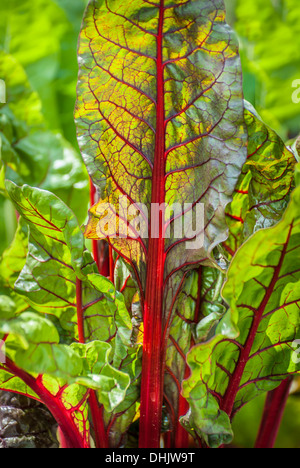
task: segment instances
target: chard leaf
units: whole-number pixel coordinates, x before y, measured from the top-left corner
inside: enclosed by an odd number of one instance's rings
[[[0,368],[0,389],[4,391],[20,394],[36,400],[41,401],[35,392],[20,378],[19,378],[4,368],[4,367],[1,363]]]
[[[76,382],[96,390],[99,402],[104,405],[107,424],[112,426],[110,437],[119,443],[124,435],[121,431],[129,426],[136,413],[136,402],[139,396],[140,357],[139,346],[132,342],[132,325],[124,297],[108,279],[96,273],[97,269],[89,253],[84,249],[84,236],[73,213],[64,203],[51,193],[26,186],[21,188],[8,181],[7,189],[18,210],[28,224],[30,230],[29,251],[26,263],[15,284],[15,289],[24,296],[36,311],[47,315],[57,326],[55,319],[59,319],[62,327],[69,333],[68,337],[60,335],[67,344],[79,337],[78,308],[82,311],[86,345],[71,345],[67,352],[72,352],[76,349],[79,354],[85,352],[85,359],[94,366],[97,359],[96,343],[101,341],[101,346],[106,346],[106,351],[112,347],[110,361],[105,365],[98,378],[92,370],[85,370],[85,374],[77,377]],[[77,284],[80,277],[82,293],[81,298],[78,297]],[[129,379],[132,383],[128,389]],[[90,340],[93,344],[89,347]]]
[[[2,307],[2,315],[3,311],[2,305],[6,306],[12,301],[14,305],[13,310],[13,315],[16,315],[26,310],[29,306],[22,296],[18,294],[13,290],[14,284],[18,277],[26,262],[28,243],[28,228],[25,222],[20,218],[14,239],[9,247],[4,252],[0,260],[0,291],[3,296],[7,297],[7,304],[0,304],[0,310]]]
[[[123,212],[129,202],[136,209],[142,203],[141,214],[146,219],[152,202],[172,204],[205,203],[205,246],[197,251],[185,249],[186,238],[166,240],[165,247],[168,253],[165,265],[166,275],[186,264],[204,260],[215,245],[227,238],[224,210],[229,202],[246,156],[246,137],[243,124],[242,93],[239,60],[236,41],[225,23],[224,2],[219,0],[216,5],[204,0],[192,0],[185,4],[178,2],[163,7],[163,26],[160,21],[160,7],[141,3],[137,1],[124,5],[99,0],[90,2],[85,17],[79,46],[80,72],[76,117],[79,142],[86,165],[99,191],[100,203],[91,209],[86,235],[93,239],[107,238],[122,255],[135,265],[143,284],[145,280],[146,258],[150,243],[141,235],[136,238],[132,229],[123,220]],[[103,202],[111,203],[117,211],[119,234],[129,234],[129,239],[115,239],[114,222],[110,224],[107,232],[101,229],[101,206]],[[157,46],[157,32],[163,27],[162,57]],[[159,181],[162,197],[154,201],[153,194],[158,190],[153,181]],[[165,222],[167,226],[173,216],[166,213]],[[128,198],[117,208],[121,196]],[[110,210],[107,216],[114,216]],[[167,129],[162,132],[164,123]],[[149,228],[145,220],[144,227]]]
[[[86,344],[79,344],[75,343],[70,346],[59,344],[59,334],[51,321],[32,312],[24,312],[19,317],[4,320],[0,319],[0,332],[9,336],[6,340],[6,355],[11,358],[18,367],[32,374],[41,374],[64,379],[66,383],[71,384],[76,383],[92,389],[98,390],[99,400],[105,407],[107,411],[111,411],[122,402],[129,384],[129,376],[113,368],[109,363],[109,357],[112,347],[107,343],[96,341]]]
[[[300,251],[300,190],[299,185],[293,193],[287,209],[282,219],[276,226],[258,231],[237,252],[228,271],[228,278],[222,294],[230,306],[230,310],[218,325],[215,337],[205,343],[197,345],[190,351],[187,358],[191,371],[191,376],[183,383],[183,394],[191,404],[191,413],[185,420],[188,428],[195,431],[210,445],[217,446],[230,441],[230,420],[241,407],[261,393],[274,389],[288,376],[298,372],[300,368],[294,356],[294,341],[300,338],[300,321],[299,317],[300,295],[300,271],[296,262]],[[205,420],[203,412],[209,416],[209,435],[205,424],[196,425]]]
[[[43,117],[41,111],[41,103],[38,94],[34,92],[30,84],[24,68],[20,64],[15,57],[5,52],[1,48],[0,53],[0,66],[1,78],[6,82],[6,105],[1,105],[1,124],[8,133],[10,137],[14,136],[11,119],[5,118],[14,115],[16,119],[16,130],[20,131],[24,130],[24,126],[30,129],[34,128],[41,128],[43,124]]]
[[[78,336],[77,325],[77,306],[76,281],[79,277],[82,281],[82,303],[84,310],[84,316],[85,336],[88,341],[92,340],[109,341],[116,335],[119,313],[123,315],[123,327],[130,327],[130,319],[124,317],[125,307],[121,294],[118,295],[118,302],[114,301],[116,293],[114,286],[106,278],[99,276],[97,289],[90,283],[86,275],[96,273],[97,269],[89,252],[84,249],[84,238],[77,220],[71,210],[60,200],[54,195],[45,191],[27,186],[20,188],[7,181],[7,189],[18,210],[30,227],[30,234],[29,251],[26,263],[15,284],[15,290],[27,298],[31,306],[37,311],[51,315],[59,319],[62,327],[70,334],[70,338]],[[128,336],[129,332],[124,329],[124,333]]]
[[[281,139],[273,130],[263,123],[251,105],[246,102],[245,119],[248,131],[248,157],[243,169],[236,188],[233,200],[226,210],[226,217],[230,232],[229,237],[223,245],[232,256],[248,237],[259,229],[270,227],[280,220],[289,202],[291,192],[294,187],[294,171],[296,160],[291,151],[286,147]]]
[[[6,390],[20,393],[43,402],[48,405],[56,418],[57,407],[53,413],[53,401],[49,406],[49,401],[55,400],[54,408],[61,405],[65,408],[64,417],[71,420],[74,430],[80,434],[85,444],[89,447],[89,440],[88,399],[91,389],[97,390],[99,404],[103,404],[106,411],[110,413],[124,400],[130,381],[129,375],[113,368],[109,362],[111,347],[108,343],[96,341],[86,344],[60,345],[58,341],[59,337],[54,325],[48,320],[33,313],[23,313],[19,318],[6,321],[0,321],[0,331],[10,335],[6,340],[6,361],[0,367],[0,388]],[[35,380],[30,376],[34,374]]]
[[[1,258],[0,263],[0,270],[1,286],[4,288],[13,288],[14,284],[18,277],[26,262],[27,253],[28,249],[28,231],[27,224],[20,218],[13,242],[11,244],[4,252]]]
[[[128,434],[128,430],[131,424],[138,416],[140,391],[142,354],[141,351],[141,346],[136,346],[132,348],[123,349],[122,355],[119,354],[120,369],[128,375],[130,379],[130,385],[127,390],[126,395],[122,402],[117,406],[113,412],[104,414],[106,423],[109,428],[109,438],[111,446],[116,447],[125,446],[127,441]]]

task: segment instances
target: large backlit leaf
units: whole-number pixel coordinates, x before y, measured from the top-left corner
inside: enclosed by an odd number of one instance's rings
[[[230,306],[230,311],[219,324],[215,336],[212,340],[194,347],[190,352],[187,359],[192,372],[190,378],[184,382],[184,395],[190,401],[191,409],[187,424],[190,429],[194,430],[212,446],[218,446],[231,440],[230,420],[241,407],[261,393],[274,389],[289,375],[298,372],[300,368],[294,357],[294,341],[300,337],[299,307],[300,303],[300,271],[296,260],[299,256],[300,244],[300,186],[293,192],[291,201],[283,218],[275,227],[259,231],[242,246],[234,258],[228,272],[228,278],[223,290],[223,295]]]
[[[79,142],[86,164],[100,195],[100,204],[105,201],[117,206],[120,196],[127,196],[128,200],[121,205],[120,210],[116,207],[120,232],[133,237],[133,229],[127,227],[121,219],[127,204],[144,204],[150,212],[150,202],[173,204],[205,203],[205,247],[197,252],[186,249],[185,240],[172,237],[165,242],[169,253],[166,260],[166,273],[170,273],[177,267],[203,260],[214,245],[226,238],[224,210],[230,199],[246,156],[239,57],[235,39],[226,24],[223,0],[216,3],[204,0],[166,3],[161,7],[138,1],[123,4],[100,0],[89,2],[80,39],[80,76],[76,116]],[[117,249],[134,263],[144,281],[148,241],[140,237],[134,240],[110,240]],[[105,233],[100,224],[101,213],[99,204],[93,208],[86,234],[90,238],[112,237],[115,231],[112,224]],[[157,47],[157,34],[161,35],[162,44]],[[166,214],[165,222],[170,222],[170,215]],[[146,218],[145,207],[140,210]]]

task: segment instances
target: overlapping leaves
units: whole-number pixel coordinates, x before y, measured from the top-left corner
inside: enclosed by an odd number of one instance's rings
[[[59,388],[56,393],[68,393],[66,383],[79,386],[77,391],[87,400],[89,393],[81,394],[80,385],[97,390],[99,401],[117,424],[118,412],[125,413],[127,408],[133,406],[138,396],[135,389],[134,397],[128,387],[130,378],[138,382],[139,372],[136,362],[138,358],[138,347],[131,347],[131,321],[122,294],[116,291],[112,283],[97,273],[96,266],[90,254],[84,247],[84,238],[77,220],[71,210],[56,196],[43,190],[26,186],[21,188],[8,181],[6,187],[12,200],[30,229],[29,250],[26,263],[15,284],[15,290],[25,298],[36,312],[24,312],[17,316],[14,308],[12,318],[4,317],[2,333],[10,335],[7,341],[7,349],[16,349],[11,358],[21,368],[30,373],[43,374],[46,383],[49,376],[58,380]],[[68,344],[78,337],[79,311],[82,315],[86,344]],[[8,388],[7,381],[12,377],[7,377],[7,369],[3,381],[3,388]],[[82,289],[82,295],[79,299],[77,286],[79,279]],[[30,338],[30,327],[27,322],[34,328],[34,336]],[[21,381],[11,380],[20,386]],[[121,412],[118,407],[124,400]],[[47,319],[40,314],[47,314]],[[59,344],[61,340],[67,344]],[[15,343],[16,339],[19,347]]]
[[[282,219],[275,227],[259,231],[246,242],[236,254],[229,269],[227,281],[223,290],[223,295],[230,305],[230,309],[218,326],[215,337],[206,343],[195,346],[190,352],[187,359],[191,370],[191,376],[184,384],[184,394],[190,402],[191,410],[186,421],[187,427],[196,431],[211,447],[230,442],[232,435],[229,421],[239,409],[262,392],[273,389],[289,375],[300,371],[299,365],[293,358],[293,341],[299,339],[300,271],[294,259],[299,257],[300,245],[300,213],[299,209],[300,191],[298,186]]]

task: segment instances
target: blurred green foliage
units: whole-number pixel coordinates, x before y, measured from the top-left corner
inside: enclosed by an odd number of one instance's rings
[[[224,0],[227,6],[228,20],[238,34],[240,44],[244,81],[245,98],[253,104],[265,122],[273,128],[285,141],[296,136],[300,133],[300,104],[292,102],[292,95],[295,91],[292,85],[295,80],[300,80],[300,0]]]
[[[0,197],[0,218],[5,221],[0,224],[0,254],[12,240],[16,227],[16,217],[10,202],[5,198],[4,179],[6,177],[21,185],[26,183],[52,191],[65,201],[74,211],[82,223],[85,219],[88,205],[88,177],[78,151],[73,114],[76,96],[77,67],[77,42],[84,9],[88,0],[11,0],[0,3],[0,78],[5,81],[7,90],[6,104],[0,105],[0,131],[1,153],[0,192],[4,197]]]
[[[62,131],[64,135],[72,144],[76,144],[75,129],[73,121],[73,113],[77,76],[77,39],[84,10],[88,0],[10,0],[6,2],[1,2],[0,9],[0,48],[7,53],[11,54],[24,68],[31,84],[42,100],[43,113],[50,129]]]

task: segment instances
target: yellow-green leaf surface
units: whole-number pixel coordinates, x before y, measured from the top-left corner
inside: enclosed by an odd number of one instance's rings
[[[196,203],[205,204],[205,247],[196,252],[185,248],[185,238],[176,239],[172,237],[164,242],[168,253],[165,262],[166,275],[185,264],[196,263],[206,258],[212,247],[226,238],[226,228],[224,220],[224,209],[229,202],[246,156],[246,135],[244,127],[240,62],[235,38],[225,22],[224,1],[214,2],[203,0],[149,2],[137,0],[131,2],[95,0],[89,2],[80,36],[79,55],[80,72],[76,116],[79,144],[89,172],[99,190],[100,203],[92,208],[86,235],[91,238],[108,238],[116,249],[133,262],[144,283],[149,242],[142,235],[134,236],[134,230],[124,222],[123,213],[129,204],[139,211],[147,229],[147,215],[151,202],[174,204],[192,203],[194,211]],[[108,202],[117,207],[107,214],[112,217],[117,209],[119,234],[128,234],[129,239],[116,240],[114,222],[104,231],[99,224],[101,202]],[[117,205],[121,196],[128,197],[118,209]],[[166,213],[165,222],[167,227],[173,215]]]

